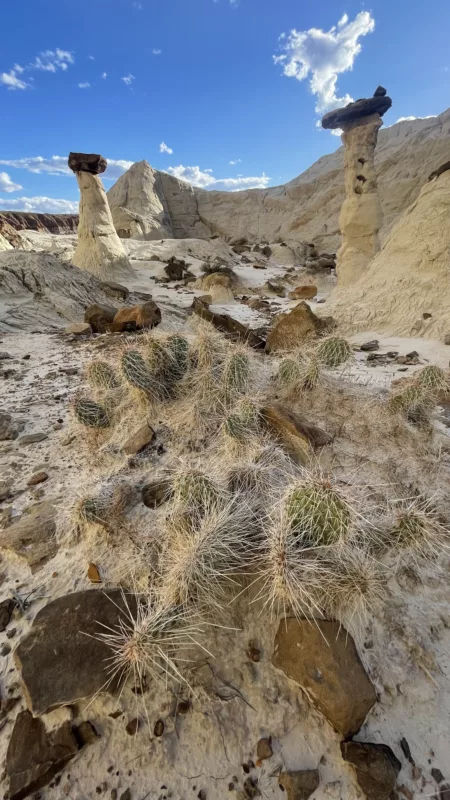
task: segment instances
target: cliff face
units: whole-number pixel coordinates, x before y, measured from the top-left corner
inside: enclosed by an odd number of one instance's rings
[[[140,238],[187,237],[206,238],[216,233],[228,240],[243,237],[251,241],[270,240],[313,241],[323,250],[335,251],[339,242],[338,217],[344,194],[343,165],[343,147],[334,153],[324,156],[298,177],[284,185],[267,189],[236,192],[217,192],[198,189],[167,174],[154,170],[145,160],[132,166],[107,193],[114,219],[120,212],[123,222],[129,212],[142,215],[140,233],[130,224],[121,234]],[[417,197],[429,174],[448,158],[450,150],[450,109],[437,117],[402,122],[380,131],[375,161],[378,185],[384,218],[381,236],[383,240],[398,217]]]
[[[78,215],[52,214],[5,211],[0,211],[0,231],[3,226],[9,226],[16,231],[25,230],[34,230],[40,232],[46,232],[54,234],[65,234],[76,233],[78,224]]]

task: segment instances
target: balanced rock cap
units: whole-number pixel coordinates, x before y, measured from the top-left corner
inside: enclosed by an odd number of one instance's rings
[[[107,160],[102,156],[98,154],[90,154],[70,152],[68,159],[68,167],[74,172],[79,172],[81,171],[93,174],[101,174],[107,169]]]
[[[322,119],[322,127],[325,129],[333,129],[340,128],[347,123],[351,123],[363,118],[378,113],[381,117],[388,111],[392,104],[391,98],[385,95],[378,94],[371,98],[358,100],[342,108],[334,110],[324,115]]]

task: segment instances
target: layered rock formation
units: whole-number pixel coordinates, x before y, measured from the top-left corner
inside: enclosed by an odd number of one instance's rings
[[[94,274],[101,276],[105,276],[112,271],[128,271],[130,266],[122,244],[115,230],[105,191],[98,174],[106,170],[106,160],[100,156],[91,154],[70,153],[68,163],[71,169],[75,172],[80,192],[80,209],[78,231],[78,243],[73,258],[73,264]]]
[[[379,128],[383,125],[381,117],[390,107],[392,102],[382,87],[378,87],[376,96],[369,99],[363,99],[328,113],[322,118],[322,126],[326,129],[342,129],[342,139],[344,146],[344,171],[345,197],[339,217],[339,224],[342,240],[337,256],[337,273],[340,287],[350,286],[361,277],[371,260],[380,249],[379,233],[382,223],[382,210],[378,191],[374,160]]]
[[[4,232],[4,229],[11,231],[29,230],[33,230],[38,232],[56,234],[65,234],[76,233],[78,222],[78,215],[32,213],[13,211],[0,211],[0,231],[4,237],[10,239],[9,234]],[[10,243],[15,246],[14,242]]]
[[[228,240],[244,237],[249,241],[315,242],[321,251],[335,252],[339,244],[338,218],[341,207],[344,187],[343,166],[343,147],[334,153],[324,156],[294,180],[282,186],[238,192],[219,192],[200,189],[153,169],[145,162],[136,163],[108,192],[108,199],[114,216],[119,208],[146,217],[144,226],[150,233],[142,233],[143,238],[162,238],[167,230],[174,238],[206,238],[217,233]],[[450,109],[437,117],[402,122],[380,131],[375,158],[375,168],[384,222],[379,235],[382,242],[396,220],[418,195],[431,172],[448,159],[450,144]],[[132,231],[132,225],[125,229],[122,222],[119,230]],[[324,147],[330,146],[329,138],[324,138]],[[156,206],[156,212],[152,212],[152,204]]]

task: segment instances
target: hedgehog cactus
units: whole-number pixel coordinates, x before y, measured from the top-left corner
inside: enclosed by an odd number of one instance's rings
[[[239,441],[244,441],[249,433],[249,429],[244,420],[239,414],[233,413],[228,416],[224,424],[225,431],[230,437]]]
[[[168,346],[171,358],[170,368],[174,381],[178,381],[184,376],[188,369],[189,363],[189,346],[188,342],[184,337],[175,334],[168,339]]]
[[[417,375],[415,381],[416,384],[426,390],[433,392],[444,390],[448,390],[449,384],[447,376],[443,369],[434,365],[428,365],[421,370]]]
[[[410,385],[391,397],[389,403],[390,412],[402,414],[413,421],[419,421],[425,418],[432,405],[432,401],[429,392],[421,386],[415,385]]]
[[[110,426],[110,420],[107,411],[103,406],[91,400],[84,398],[80,398],[75,404],[75,414],[79,422],[87,427],[98,428],[105,428]]]
[[[327,546],[341,542],[347,537],[351,527],[352,516],[351,509],[348,503],[338,491],[326,483],[311,481],[303,484],[291,490],[286,499],[285,508],[289,524],[294,534],[298,536],[302,543],[312,546]]]
[[[281,387],[289,387],[298,382],[301,378],[301,368],[297,361],[290,358],[286,358],[280,363],[277,379],[277,381]]]
[[[408,509],[400,513],[397,519],[396,524],[392,532],[392,536],[395,540],[396,545],[403,548],[413,545],[425,538],[427,531],[427,525],[426,518],[412,509]]]
[[[219,498],[220,494],[220,489],[210,478],[203,473],[193,470],[178,474],[175,480],[175,493],[181,503],[190,510],[199,514],[203,514],[207,508]]]
[[[320,363],[318,358],[312,357],[307,363],[303,375],[303,385],[304,389],[311,390],[317,387],[320,379],[321,369]]]
[[[109,503],[105,498],[97,497],[88,497],[81,501],[79,508],[79,514],[82,520],[86,522],[105,523],[106,521],[109,510]]]
[[[88,380],[93,387],[100,389],[111,389],[118,388],[120,382],[116,373],[112,366],[106,362],[100,361],[94,361],[88,366],[87,375]]]
[[[225,385],[226,394],[230,395],[244,392],[248,383],[250,370],[250,363],[249,356],[244,353],[237,352],[232,354],[227,360],[224,367],[224,372],[223,376]]]
[[[331,368],[340,366],[349,360],[352,355],[352,349],[350,345],[345,339],[338,337],[330,337],[322,342],[317,349],[317,356],[320,362],[326,366]]]
[[[124,353],[121,360],[122,370],[125,378],[133,387],[149,392],[155,389],[155,380],[142,355],[138,351],[131,350]]]

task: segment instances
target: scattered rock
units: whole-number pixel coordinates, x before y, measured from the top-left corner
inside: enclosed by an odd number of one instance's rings
[[[261,761],[266,760],[272,757],[273,753],[271,742],[270,738],[263,738],[258,741],[256,750],[257,758]]]
[[[311,448],[317,448],[327,445],[332,441],[332,437],[322,429],[312,424],[302,415],[279,403],[275,403],[270,406],[262,407],[260,413],[264,424],[281,440],[288,451],[298,458],[301,463],[305,464],[311,454]]]
[[[269,302],[265,300],[258,297],[251,297],[246,301],[246,305],[254,310],[261,311],[267,311],[271,308]]]
[[[46,562],[55,556],[58,551],[58,544],[56,540],[56,510],[50,502],[45,502],[34,506],[16,522],[9,526],[2,534],[0,548],[11,550],[21,557],[25,559],[33,573],[42,568]]]
[[[89,563],[87,574],[88,579],[93,583],[102,583],[102,579],[98,567],[93,563]]]
[[[115,282],[111,281],[101,281],[106,294],[110,294],[114,297],[117,297],[123,300],[127,300],[130,293],[127,287]]]
[[[289,298],[293,300],[300,299],[310,299],[314,298],[317,294],[318,289],[316,285],[310,284],[305,285],[300,285],[296,287],[296,288],[289,292]]]
[[[26,445],[40,442],[48,438],[48,434],[41,432],[36,432],[36,433],[25,435],[19,438],[18,443],[21,445]]]
[[[85,335],[89,335],[93,332],[90,324],[86,322],[81,322],[79,323],[73,323],[68,326],[64,329],[64,333],[77,336]]]
[[[9,413],[0,412],[0,441],[13,440],[17,438],[18,434],[18,426],[14,422],[12,417]]]
[[[43,722],[40,718],[34,718],[30,712],[26,710],[18,714],[7,750],[6,761],[6,773],[9,779],[9,794],[10,800],[21,800],[48,784],[53,777],[59,773],[74,756],[79,748],[78,744],[69,722],[65,722],[62,726],[48,733]]]
[[[372,340],[362,344],[359,349],[361,350],[359,351],[369,351],[369,352],[378,350],[379,348],[379,341],[377,340]]]
[[[269,245],[264,245],[260,250],[261,254],[269,258],[272,254],[272,250]]]
[[[162,720],[158,720],[155,724],[154,729],[154,736],[156,737],[160,737],[163,735],[165,727],[164,723]]]
[[[231,338],[245,341],[248,345],[256,349],[262,349],[265,345],[264,331],[260,328],[253,329],[238,320],[234,319],[230,315],[213,311],[203,302],[201,298],[194,298],[192,306],[194,313],[210,322],[217,328],[230,336]]]
[[[244,782],[244,786],[243,797],[246,800],[251,800],[262,795],[258,787],[257,783],[255,779],[249,776]]]
[[[446,783],[447,784],[443,784],[440,788],[439,795],[439,800],[450,800],[450,784]]]
[[[306,341],[316,337],[319,333],[323,332],[325,327],[324,321],[315,315],[306,302],[302,301],[293,310],[288,313],[277,315],[267,336],[266,347],[266,352],[273,353],[273,352],[290,351],[302,344]]]
[[[0,632],[4,631],[9,623],[16,604],[15,600],[11,599],[6,599],[0,602]]]
[[[33,474],[27,482],[27,486],[34,486],[38,484],[42,483],[48,480],[49,476],[47,472],[43,471],[39,471]]]
[[[287,794],[287,800],[307,800],[319,786],[320,779],[318,770],[298,770],[281,773],[278,780],[280,786]]]
[[[131,791],[128,787],[120,796],[119,800],[132,800]]]
[[[103,333],[111,331],[113,321],[117,312],[115,307],[104,304],[91,304],[85,309],[84,322],[89,324],[95,333]]]
[[[99,738],[99,735],[94,727],[90,721],[83,721],[80,725],[74,727],[73,731],[80,747],[91,744]]]
[[[15,651],[14,658],[23,683],[27,705],[35,715],[43,714],[62,705],[70,705],[82,699],[92,697],[101,690],[114,694],[120,685],[120,680],[117,676],[110,680],[108,665],[111,652],[108,646],[97,638],[106,628],[114,629],[119,626],[121,619],[129,618],[126,603],[133,615],[137,612],[134,597],[128,595],[125,601],[121,590],[97,590],[93,589],[65,595],[50,602],[38,612],[28,633],[21,641]]]
[[[364,743],[350,741],[341,743],[342,757],[355,767],[357,780],[368,800],[389,800],[391,793],[395,788],[397,777],[401,768],[401,764],[392,751],[387,745],[380,744]]]
[[[171,497],[172,491],[172,484],[170,480],[163,477],[162,479],[153,481],[147,484],[142,488],[141,495],[142,501],[146,507],[156,509],[166,502]]]
[[[153,428],[147,423],[145,423],[126,441],[122,448],[124,452],[129,455],[135,455],[140,452],[146,447],[153,442],[156,437],[156,434]]]
[[[6,360],[11,358],[11,356],[8,352],[4,351],[0,351],[0,360]]]
[[[445,778],[440,769],[434,767],[434,768],[431,769],[431,774],[434,780],[439,784],[444,781]]]
[[[11,652],[11,647],[9,644],[5,643],[1,646],[0,651],[0,655],[3,657],[7,655]]]
[[[377,699],[375,691],[365,672],[356,649],[353,639],[343,626],[334,621],[316,620],[313,625],[309,620],[300,621],[291,618],[281,621],[276,637],[272,663],[302,687],[317,707],[341,735],[348,737],[357,733]]]
[[[450,345],[450,333],[444,336],[444,344],[446,345]]]
[[[184,274],[187,270],[188,266],[184,260],[176,258],[177,257],[173,256],[169,259],[167,265],[163,268],[170,281],[178,281],[183,279]]]
[[[113,321],[112,330],[117,332],[132,331],[148,328],[153,328],[160,324],[161,320],[161,310],[153,300],[148,300],[147,302],[130,307],[126,307],[119,310],[116,314]]]
[[[126,729],[127,734],[131,736],[136,734],[139,728],[139,719],[135,718],[134,718],[127,724],[125,729]]]
[[[68,167],[74,172],[82,171],[94,174],[101,174],[107,169],[107,160],[99,154],[89,154],[70,152],[68,159]]]

